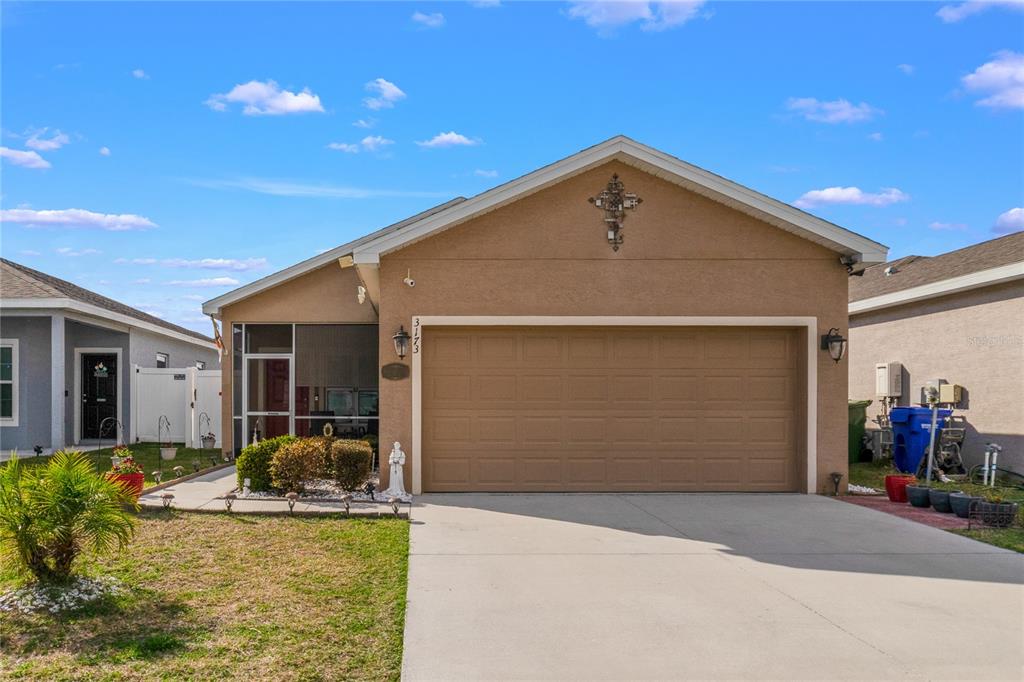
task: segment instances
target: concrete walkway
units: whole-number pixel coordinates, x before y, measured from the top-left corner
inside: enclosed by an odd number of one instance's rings
[[[167,493],[173,494],[172,508],[185,511],[226,511],[223,496],[235,489],[237,484],[236,466],[230,466],[142,495],[139,500],[140,506],[160,509],[163,505],[162,494]],[[239,498],[233,501],[232,513],[289,513],[287,501],[283,500],[254,498],[250,499]],[[293,509],[295,514],[337,514],[345,511],[343,503],[298,501]],[[367,516],[392,515],[391,507],[384,503],[374,503],[352,502],[351,516]],[[407,516],[409,506],[404,503],[400,508],[400,516]]]
[[[887,514],[815,495],[475,495],[423,495],[413,513],[403,677],[408,680],[553,679],[1021,679],[1024,662],[1024,557]]]

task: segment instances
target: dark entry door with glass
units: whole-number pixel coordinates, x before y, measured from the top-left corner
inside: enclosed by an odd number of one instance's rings
[[[117,432],[113,419],[117,418],[118,371],[116,354],[98,353],[96,354],[82,354],[81,439],[97,439]],[[103,433],[100,432],[101,425],[106,418],[113,418],[103,426]]]

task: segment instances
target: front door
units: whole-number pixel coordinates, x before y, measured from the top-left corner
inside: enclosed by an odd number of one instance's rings
[[[291,423],[293,392],[291,381],[291,356],[262,354],[258,356],[247,356],[246,381],[246,407],[247,421],[246,444],[292,433]]]
[[[117,419],[118,387],[118,378],[117,355],[109,353],[90,353],[81,355],[82,394],[81,399],[81,438],[87,440],[110,436],[118,432],[117,426],[113,421]]]

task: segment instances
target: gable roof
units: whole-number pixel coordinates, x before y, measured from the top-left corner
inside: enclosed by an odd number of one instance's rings
[[[220,308],[312,270],[340,257],[351,256],[353,263],[371,265],[379,263],[380,256],[447,229],[610,161],[617,160],[741,211],[773,225],[831,249],[852,262],[874,263],[884,261],[888,248],[884,245],[707,171],[624,136],[617,136],[468,199],[456,199],[349,243],[210,301],[203,305],[204,313],[217,314]]]
[[[0,258],[0,302],[5,307],[21,307],[35,302],[42,307],[67,307],[66,302],[76,302],[107,313],[128,317],[143,323],[152,331],[170,333],[177,336],[185,336],[212,346],[213,339],[202,334],[174,324],[64,280],[6,259]]]
[[[995,284],[1024,277],[1024,232],[1018,232],[936,256],[930,257],[913,255],[866,268],[862,277],[851,278],[849,284],[850,313],[862,312]]]

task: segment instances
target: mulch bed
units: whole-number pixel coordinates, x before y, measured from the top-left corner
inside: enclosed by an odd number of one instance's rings
[[[939,513],[930,508],[922,508],[914,507],[908,503],[898,503],[889,501],[887,496],[850,495],[837,498],[843,501],[891,514],[937,528],[946,530],[961,529],[968,529],[968,520],[957,517],[955,514]]]

